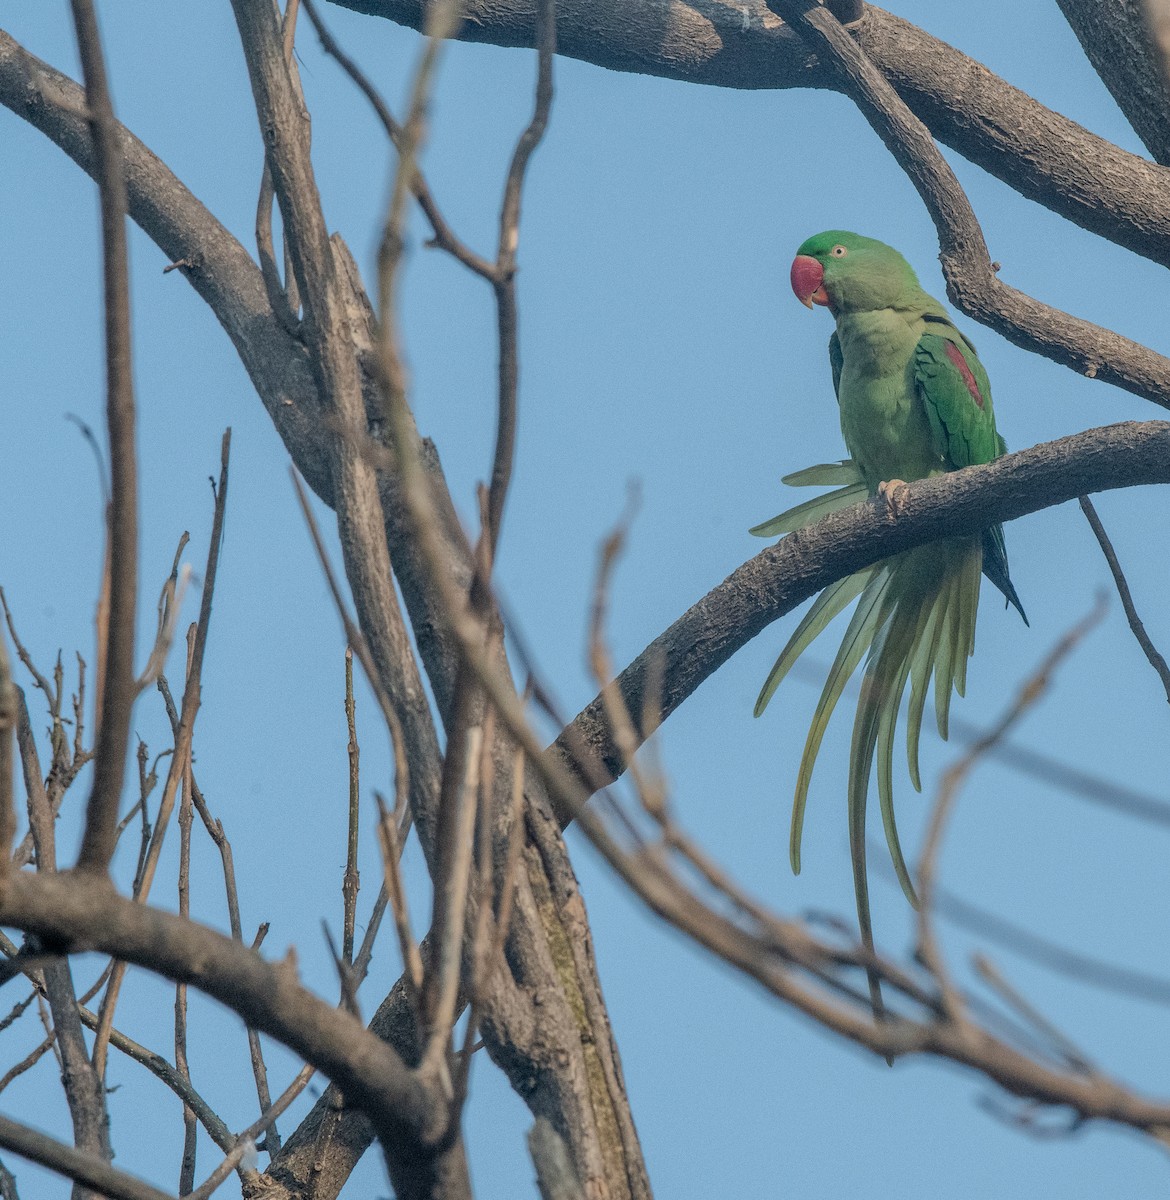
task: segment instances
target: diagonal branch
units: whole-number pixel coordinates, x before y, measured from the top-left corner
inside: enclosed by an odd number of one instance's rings
[[[958,50],[898,16],[868,3],[852,30],[864,50],[914,112],[942,142],[1032,200],[1098,235],[1170,267],[1170,201],[1164,169],[1109,142],[1043,105]],[[842,81],[807,49],[799,36],[756,0],[738,4],[720,0],[679,0],[631,5],[628,0],[581,0],[559,6],[558,53],[614,70],[653,75],[702,85],[754,89],[814,88],[839,89]],[[463,41],[536,48],[535,0],[470,0],[459,38]],[[421,30],[426,6],[421,0],[333,0],[343,6]]]
[[[1081,508],[1100,546],[1114,580],[1128,624],[1143,653],[1159,677],[1170,702],[1170,670],[1165,659],[1154,645],[1135,606],[1129,586],[1111,541],[1089,497],[1081,495],[1078,499]]]
[[[438,742],[430,711],[393,586],[390,560],[374,468],[362,451],[367,425],[362,376],[354,344],[341,273],[327,231],[309,155],[307,127],[298,104],[275,10],[268,0],[233,0],[261,128],[266,132],[267,156],[302,299],[305,334],[325,410],[333,416],[331,443],[333,500],[346,569],[362,629],[384,687],[398,710],[412,763],[430,764],[438,760]],[[436,798],[430,790],[439,773],[423,768],[411,772],[412,808],[420,827],[431,820]]]
[[[129,300],[129,276],[126,225],[127,197],[118,134],[92,0],[71,0],[85,84],[85,96],[101,204],[106,360],[107,417],[111,462],[111,495],[108,513],[108,560],[111,566],[104,681],[93,778],[79,860],[81,868],[106,873],[115,847],[118,808],[126,764],[132,706],[136,693],[133,664],[137,589],[137,478]]]
[[[397,1154],[389,1155],[399,1196],[419,1197],[434,1154],[426,1142],[444,1127],[445,1107],[416,1077],[389,1046],[367,1032],[354,1017],[325,1003],[300,985],[292,962],[270,963],[242,944],[200,925],[119,896],[105,880],[73,872],[43,876],[12,875],[0,900],[0,921],[39,937],[42,944],[60,954],[91,949],[147,968],[175,982],[185,983],[220,1001],[260,1031],[280,1041],[334,1080],[370,1117],[381,1140]]]
[[[94,1190],[85,1194],[103,1196],[115,1200],[175,1200],[172,1196],[137,1178],[115,1168],[94,1154],[66,1145],[45,1134],[0,1115],[0,1146]]]
[[[635,724],[639,742],[645,736],[640,724],[649,684],[656,688],[658,720],[664,720],[731,656],[772,622],[835,580],[891,554],[946,536],[965,534],[1076,498],[1084,493],[1148,483],[1170,483],[1170,422],[1126,422],[1092,430],[1002,457],[992,463],[909,484],[907,507],[893,523],[878,502],[867,502],[839,512],[759,553],[706,595],[644,649],[615,680]],[[593,789],[612,781],[626,768],[600,695],[592,701],[559,736],[554,747],[566,761],[586,757],[581,767]]]
[[[1170,164],[1170,89],[1163,73],[1162,57],[1146,23],[1161,5],[1142,0],[1058,0],[1058,4],[1089,61],[1157,162]]]
[[[885,77],[829,10],[810,0],[768,0],[771,8],[793,24],[812,50],[840,71],[844,90],[861,111],[917,189],[937,229],[940,242],[940,258],[950,297],[964,312],[1022,347],[1170,409],[1170,360],[1132,340],[1043,303],[997,279],[979,223],[962,188],[925,126],[914,116]]]

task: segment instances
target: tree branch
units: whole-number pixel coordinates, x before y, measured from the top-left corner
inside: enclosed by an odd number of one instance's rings
[[[1040,302],[997,279],[977,218],[954,174],[922,123],[910,112],[891,84],[829,11],[810,0],[769,0],[770,6],[791,21],[815,52],[839,70],[846,94],[851,97],[917,189],[939,233],[941,262],[950,297],[964,312],[1024,348],[1170,408],[1170,360],[1129,339]]]
[[[1127,622],[1143,653],[1157,674],[1170,702],[1170,670],[1165,659],[1154,645],[1136,609],[1129,586],[1111,541],[1089,497],[1083,495],[1077,499],[1103,553],[1115,583]]]
[[[108,1196],[112,1200],[175,1200],[172,1196],[135,1177],[114,1168],[92,1153],[76,1149],[8,1118],[0,1116],[0,1146],[95,1190],[86,1194]]]
[[[367,1032],[353,1016],[330,1006],[299,985],[292,962],[271,964],[239,943],[198,924],[120,897],[104,879],[71,872],[40,877],[22,873],[11,876],[0,900],[0,922],[38,936],[43,946],[58,954],[95,950],[197,988],[239,1014],[248,1024],[278,1040],[330,1077],[370,1118],[380,1139],[396,1152],[387,1154],[397,1195],[422,1198],[433,1181],[431,1170],[434,1154],[427,1141],[442,1131],[446,1118],[445,1105],[423,1085],[389,1046]]]
[[[648,680],[657,688],[656,718],[663,721],[721,665],[772,622],[835,580],[887,556],[944,536],[959,536],[1097,491],[1170,481],[1170,422],[1125,422],[1084,432],[999,458],[995,462],[909,484],[905,510],[891,523],[880,503],[873,501],[853,506],[789,536],[755,556],[694,605],[640,653],[615,680],[641,739]],[[578,767],[594,790],[613,780],[626,768],[599,695],[562,731],[553,748],[569,763],[584,754],[588,761]]]
[[[1160,55],[1143,18],[1144,2],[1131,0],[1056,0],[1088,59],[1143,142],[1158,163],[1170,164],[1170,92],[1163,73]]]
[[[1042,105],[967,56],[901,18],[870,4],[852,30],[862,48],[936,137],[1028,198],[1098,235],[1170,267],[1170,198],[1164,170],[1092,133]],[[558,53],[607,68],[717,86],[755,89],[840,88],[840,79],[805,48],[800,38],[756,0],[738,5],[719,0],[661,0],[633,5],[626,0],[563,0],[558,6]],[[464,41],[535,48],[535,0],[469,0],[458,37]],[[422,0],[333,0],[342,6],[421,30],[426,6]]]
[[[78,866],[98,873],[107,873],[115,846],[118,808],[125,771],[132,708],[136,693],[133,662],[137,589],[137,481],[126,226],[127,199],[119,139],[119,126],[115,118],[92,0],[71,0],[85,84],[85,98],[93,145],[94,175],[99,187],[102,229],[108,430],[111,462],[111,495],[108,513],[108,560],[111,568],[104,678],[92,785]]]

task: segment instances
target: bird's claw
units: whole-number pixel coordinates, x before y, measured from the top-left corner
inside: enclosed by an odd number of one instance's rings
[[[878,488],[878,495],[886,506],[887,519],[892,522],[902,515],[905,509],[907,498],[907,485],[904,480],[893,479],[880,482]]]

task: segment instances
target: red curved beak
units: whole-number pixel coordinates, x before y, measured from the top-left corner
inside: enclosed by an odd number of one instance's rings
[[[824,268],[818,260],[806,255],[797,255],[791,266],[790,278],[793,291],[802,304],[812,310],[813,304],[829,305],[829,298],[823,286]]]

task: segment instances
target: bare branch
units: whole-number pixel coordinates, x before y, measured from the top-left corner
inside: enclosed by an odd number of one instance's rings
[[[101,205],[107,381],[107,417],[111,462],[111,497],[108,519],[108,555],[111,566],[110,614],[104,658],[105,665],[93,782],[87,808],[85,828],[78,863],[84,869],[106,874],[113,854],[120,796],[124,777],[135,688],[133,663],[137,590],[137,478],[126,227],[127,199],[119,139],[92,0],[71,0],[79,51],[86,87],[86,98]]]
[[[178,910],[181,917],[190,919],[190,865],[193,812],[191,757],[188,753],[183,764],[178,820],[180,836],[178,887]],[[175,989],[174,1014],[174,1044],[176,1072],[189,1084],[190,1074],[187,1053],[187,987],[180,982]],[[194,1186],[197,1145],[197,1125],[194,1111],[185,1105],[183,1111],[184,1141],[180,1167],[178,1192],[188,1194]],[[194,640],[193,629],[188,633],[188,676],[190,673],[190,658]]]
[[[833,581],[891,554],[941,537],[970,533],[1092,492],[1142,483],[1170,482],[1170,423],[1130,422],[1092,430],[1002,457],[989,464],[914,483],[907,488],[908,507],[895,523],[885,520],[881,506],[866,503],[842,511],[780,541],[740,567],[650,643],[615,680],[630,714],[641,714],[647,683],[656,674],[661,691],[660,718],[665,719],[719,667],[770,623]],[[595,790],[618,776],[623,763],[600,695],[558,737],[555,748],[563,760],[573,762]]]
[[[403,143],[403,129],[393,116],[384,99],[357,64],[338,44],[320,18],[313,0],[303,0],[305,10],[317,33],[325,53],[336,60],[371,104],[391,143],[401,154]],[[432,229],[433,240],[430,244],[447,252],[477,275],[492,281],[495,274],[495,266],[465,246],[452,231],[439,210],[419,165],[415,163],[409,186]]]
[[[1170,359],[1116,333],[1053,308],[998,280],[979,223],[961,186],[924,125],[911,112],[888,81],[831,13],[812,0],[768,0],[770,7],[792,24],[815,52],[840,71],[846,90],[918,191],[936,227],[940,242],[940,258],[950,297],[961,310],[1023,348],[1041,354],[1082,374],[1113,384],[1170,409]]]
[[[76,1181],[113,1200],[174,1200],[173,1196],[115,1168],[95,1155],[69,1146],[8,1118],[0,1116],[0,1145],[28,1159]]]
[[[900,17],[869,3],[851,31],[867,54],[936,137],[1025,196],[1085,228],[1154,261],[1170,266],[1170,203],[1161,169],[1139,155],[1131,154],[1042,105],[971,58]],[[683,0],[631,8],[627,0],[594,0],[587,4],[564,4],[558,16],[559,53],[613,70],[642,73],[699,84],[743,89],[818,88],[841,90],[843,80],[809,51],[801,38],[758,1],[735,5],[722,0]],[[536,0],[470,0],[458,37],[464,41],[536,48]],[[419,0],[334,0],[341,5],[422,30],[428,6]]]
[[[1170,702],[1170,670],[1164,658],[1153,644],[1134,604],[1131,592],[1111,542],[1089,497],[1081,496],[1078,501],[1103,552],[1116,586],[1127,621],[1134,636],[1150,664],[1158,675]]]
[[[499,221],[499,236],[494,287],[496,298],[499,351],[497,432],[489,487],[487,534],[490,556],[493,560],[497,551],[507,491],[511,478],[517,426],[517,400],[519,369],[517,295],[515,282],[522,194],[528,165],[547,128],[553,96],[553,61],[556,50],[556,0],[538,0],[536,18],[538,73],[532,117],[517,142],[507,174]]]
[[[447,764],[453,775],[453,793],[450,799],[450,819],[441,821],[440,827],[446,835],[438,849],[440,867],[434,877],[434,902],[432,918],[432,955],[426,977],[428,1039],[420,1069],[433,1075],[445,1067],[445,1059],[457,1013],[463,955],[463,943],[473,865],[474,834],[484,729],[475,723],[467,728],[461,754],[448,751]]]
[[[199,617],[191,645],[178,732],[151,840],[137,882],[135,898],[144,904],[149,895],[180,783],[189,764],[195,720],[201,701],[201,674],[212,608],[227,500],[231,432],[227,429],[221,443],[221,470],[215,496],[215,505]],[[101,1020],[94,1039],[93,1062],[100,1078],[104,1078],[108,1040],[125,971],[124,964],[119,963],[115,967],[100,1009]]]
[[[359,770],[360,751],[357,739],[355,705],[353,690],[353,650],[347,646],[345,653],[345,699],[344,704],[348,735],[347,751],[349,768],[347,856],[342,888],[343,896],[343,939],[342,960],[348,966],[353,964],[355,916],[360,880],[357,864],[359,840],[360,787]]]

